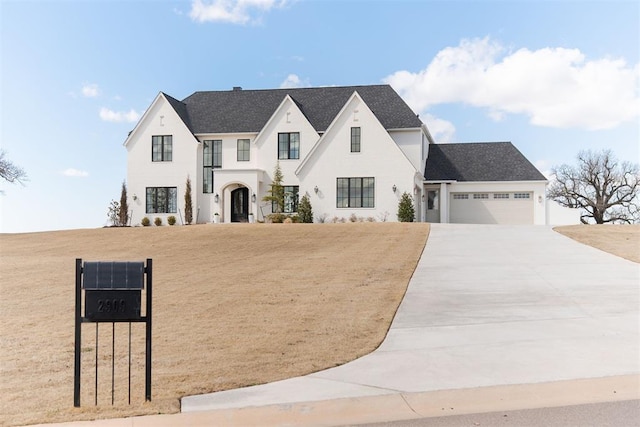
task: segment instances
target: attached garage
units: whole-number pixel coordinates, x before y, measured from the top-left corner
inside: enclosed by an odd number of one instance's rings
[[[479,224],[545,224],[545,194],[547,179],[509,142],[486,143],[430,144],[425,170],[424,192],[427,196],[425,221],[433,222]],[[439,199],[441,203],[431,203],[432,199]]]
[[[533,192],[510,193],[506,192],[484,193],[463,193],[457,192],[450,194],[449,208],[450,212],[449,223],[489,224],[534,224],[534,214]]]

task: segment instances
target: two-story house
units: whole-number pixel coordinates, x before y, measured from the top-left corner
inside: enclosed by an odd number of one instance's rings
[[[133,224],[139,224],[143,217],[165,219],[172,214],[182,220],[187,177],[191,180],[194,222],[242,222],[265,219],[272,211],[272,203],[262,200],[269,192],[276,164],[280,164],[285,192],[285,213],[296,213],[299,199],[305,194],[309,196],[316,219],[348,218],[354,215],[359,218],[394,221],[402,192],[407,192],[413,197],[417,220],[436,222],[545,223],[544,195],[546,179],[511,143],[463,144],[435,144],[426,126],[389,85],[361,86],[255,90],[241,90],[197,92],[180,101],[160,92],[124,142],[128,155],[128,190],[132,198]]]

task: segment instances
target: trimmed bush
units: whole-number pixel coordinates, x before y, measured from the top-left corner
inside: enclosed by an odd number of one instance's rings
[[[172,215],[167,218],[167,223],[171,226],[175,225],[176,221],[176,217]]]
[[[157,226],[161,226],[162,224],[162,219],[160,217],[156,217],[154,220],[154,224]]]
[[[403,192],[398,207],[398,214],[397,212],[398,221],[403,222],[413,222],[415,215],[415,210],[413,204],[413,200],[408,192]]]
[[[312,207],[310,201],[309,196],[305,194],[301,199],[299,204],[298,209],[299,218],[302,223],[313,223],[313,214]]]
[[[147,217],[143,217],[141,221],[142,226],[149,226],[151,223],[150,219]]]

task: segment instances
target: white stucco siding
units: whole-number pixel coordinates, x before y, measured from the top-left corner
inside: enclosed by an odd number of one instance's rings
[[[295,172],[302,161],[309,153],[320,137],[295,103],[287,96],[257,137],[255,143],[260,159],[260,168],[266,172],[267,176],[265,184],[268,186],[272,179],[276,165],[279,161],[283,177],[283,185],[301,185]],[[279,159],[278,133],[299,133],[300,138],[298,159]]]
[[[139,224],[142,218],[146,216],[152,221],[156,217],[162,218],[165,225],[167,216],[173,215],[180,220],[180,212],[170,213],[146,213],[146,187],[177,187],[176,205],[184,217],[184,196],[187,176],[191,177],[194,221],[199,200],[201,175],[198,166],[198,154],[199,144],[177,114],[166,100],[163,95],[159,95],[126,142],[127,154],[127,177],[128,193],[132,199],[130,205],[132,211],[132,225]],[[152,161],[152,136],[172,135],[172,161]]]
[[[392,130],[388,133],[412,164],[416,170],[421,170],[424,168],[423,161],[423,151],[422,147],[423,137],[423,133],[421,129],[410,129],[406,130]]]
[[[545,202],[544,195],[546,186],[545,182],[511,182],[457,183],[447,184],[447,197],[441,200],[448,203],[447,217],[443,222],[460,223],[505,224],[545,224]]]
[[[335,217],[348,219],[352,214],[365,218],[372,217],[379,221],[385,218],[390,221],[396,221],[397,204],[403,191],[413,194],[416,170],[375,116],[359,96],[353,96],[319,142],[312,153],[298,172],[301,183],[301,197],[306,191],[310,196],[315,218],[325,215],[328,220]],[[375,177],[375,206],[364,208],[357,207],[337,208],[337,178],[368,178]],[[351,127],[361,127],[361,151],[356,153],[351,152]],[[395,184],[397,190],[395,194],[392,189]],[[315,187],[319,188],[316,194]]]

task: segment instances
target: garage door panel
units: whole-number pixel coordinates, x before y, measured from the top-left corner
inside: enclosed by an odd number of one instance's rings
[[[453,197],[455,193],[451,195],[450,204],[450,223],[457,223],[482,224],[533,224],[533,200],[531,197],[527,199],[514,199],[512,194],[510,199],[494,199],[491,193],[488,199],[473,199],[473,193],[469,193],[469,199],[457,199]]]

